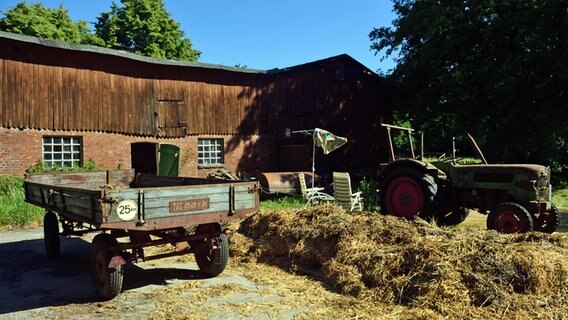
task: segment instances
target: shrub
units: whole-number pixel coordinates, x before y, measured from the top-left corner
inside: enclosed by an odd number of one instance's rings
[[[21,227],[39,224],[43,216],[44,209],[25,203],[24,199],[23,178],[12,176],[6,176],[4,177],[0,177],[0,227]]]

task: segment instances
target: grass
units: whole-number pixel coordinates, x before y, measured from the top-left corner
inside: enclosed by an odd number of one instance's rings
[[[448,228],[455,229],[486,229],[486,215],[484,215],[474,210],[470,210],[470,214],[468,216],[465,221],[455,226],[450,227]]]
[[[291,209],[304,208],[304,203],[302,197],[283,196],[285,197],[279,197],[279,198],[261,201],[260,206],[260,210],[272,210]]]
[[[19,177],[9,176],[0,177],[0,228],[17,228],[41,225],[44,211],[43,209],[24,202],[23,179]]]
[[[556,208],[561,208],[568,209],[568,188],[564,188],[564,189],[553,190],[552,202],[558,207]]]

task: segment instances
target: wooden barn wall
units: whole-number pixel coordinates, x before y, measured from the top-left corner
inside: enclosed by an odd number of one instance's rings
[[[268,77],[263,74],[250,74],[216,69],[192,68],[152,64],[109,55],[56,48],[2,38],[0,42],[0,125],[6,127],[39,129],[88,130],[142,135],[181,136],[187,134],[261,134],[268,131],[268,125],[265,120],[268,115],[267,105],[269,101],[264,93],[269,85]],[[183,130],[168,129],[158,133],[158,104],[162,101],[176,101],[183,100],[186,109],[180,122],[187,127]]]
[[[312,145],[311,137],[295,134],[288,137],[284,134],[286,128],[293,130],[311,129],[318,127],[348,138],[349,142],[343,147],[325,156],[320,152],[316,152],[316,165],[318,170],[323,172],[327,169],[342,170],[377,168],[380,162],[386,162],[388,153],[386,149],[386,131],[380,126],[380,122],[391,123],[391,92],[378,76],[364,74],[359,66],[347,64],[343,66],[340,79],[336,65],[330,64],[300,69],[280,74],[275,80],[275,107],[279,115],[276,120],[278,129],[277,139],[280,145]]]

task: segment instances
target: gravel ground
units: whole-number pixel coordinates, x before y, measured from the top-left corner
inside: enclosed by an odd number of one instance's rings
[[[144,263],[127,265],[122,293],[110,302],[100,302],[91,282],[89,263],[90,240],[93,236],[61,238],[61,257],[53,260],[46,258],[44,253],[43,232],[41,228],[0,232],[0,319],[143,319],[170,318],[173,313],[185,318],[206,319],[291,319],[309,307],[276,308],[267,307],[265,311],[247,315],[242,309],[254,305],[277,305],[286,293],[270,293],[271,285],[260,284],[249,279],[242,273],[242,267],[234,266],[232,261],[222,274],[214,278],[203,278],[194,262],[186,256],[165,258]]]
[[[111,301],[101,303],[91,281],[89,262],[90,242],[93,236],[61,238],[61,258],[52,260],[45,258],[42,228],[0,231],[0,319],[170,319],[174,318],[193,319],[291,319],[318,312],[317,299],[326,299],[332,306],[338,298],[319,284],[287,273],[277,268],[261,264],[240,265],[232,261],[222,274],[214,278],[204,278],[190,256],[174,257],[127,265],[122,293]],[[562,210],[559,232],[568,232],[568,210]]]

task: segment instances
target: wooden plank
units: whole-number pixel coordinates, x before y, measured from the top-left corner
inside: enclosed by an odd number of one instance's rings
[[[0,85],[0,126],[6,126],[6,118],[7,114],[4,110],[7,108],[8,100],[8,88],[7,65],[7,60],[3,58],[0,58],[0,83],[4,85]],[[0,57],[4,57],[7,56],[7,50],[6,46],[0,46]]]
[[[22,99],[22,81],[20,76],[23,68],[21,68],[22,62],[12,61],[12,67],[10,71],[11,76],[8,85],[9,88],[13,88],[9,94],[11,98],[7,105],[8,115],[8,126],[13,127],[18,125],[18,118],[17,109],[21,107]]]
[[[170,206],[170,202],[180,200],[177,198],[169,198],[159,197],[149,199],[145,196],[144,215],[144,219],[147,221],[154,219],[187,216],[195,216],[215,212],[229,212],[230,208],[228,192],[226,195],[214,194],[208,196],[209,202],[209,208],[193,211],[171,212]],[[238,196],[236,201],[235,199],[235,210],[253,209],[257,207],[258,201],[254,196],[247,194],[245,199]],[[121,220],[116,216],[117,205],[113,205],[111,211],[111,216],[109,216],[109,222],[117,222]],[[182,199],[200,199],[204,197],[191,197],[189,198],[179,198]],[[130,198],[133,200],[136,198]]]

